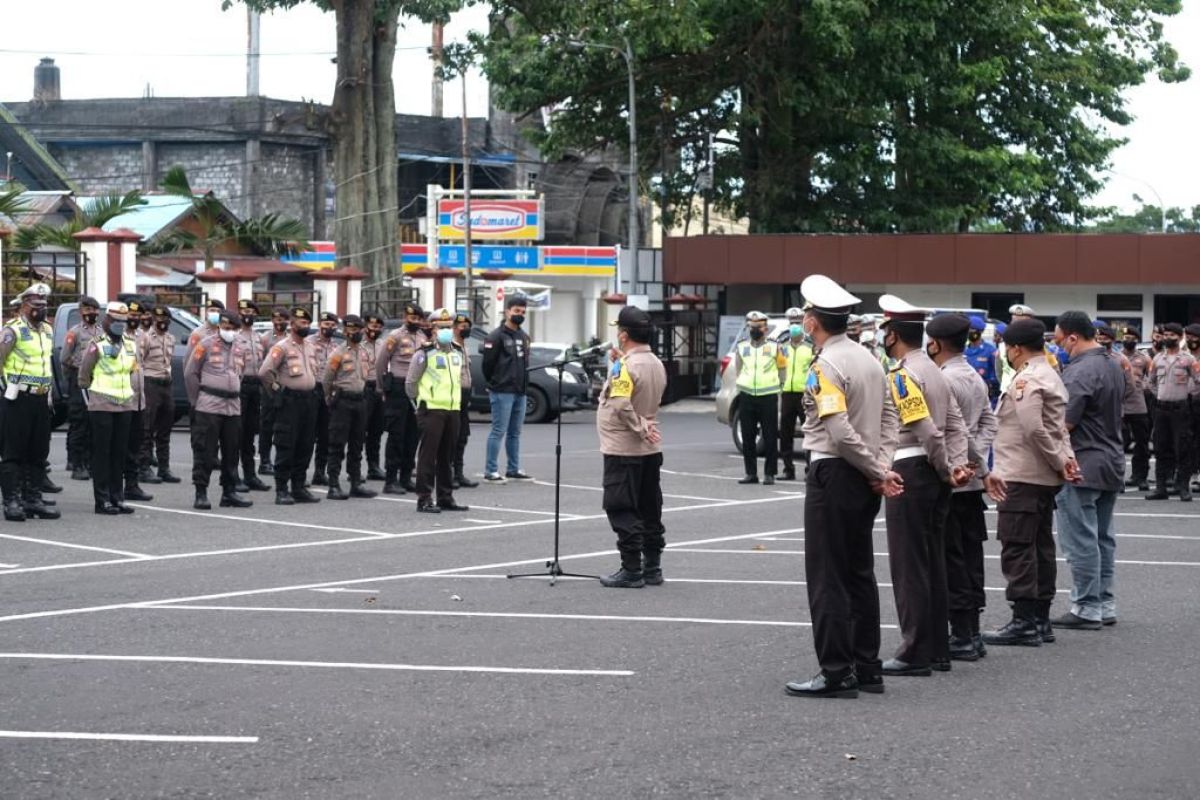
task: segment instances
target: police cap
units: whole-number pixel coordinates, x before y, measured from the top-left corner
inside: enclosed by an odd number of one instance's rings
[[[750,322],[767,321],[768,319],[767,315],[761,311],[753,310],[746,314],[746,322]]]
[[[1123,330],[1123,335],[1132,336],[1140,340],[1141,336],[1140,330],[1137,328],[1132,326],[1128,326]]]
[[[1046,331],[1045,325],[1037,319],[1019,319],[1008,325],[1003,337],[1006,345],[1014,346],[1035,347],[1040,349],[1043,344]]]
[[[244,298],[239,300],[237,306],[240,311],[252,311],[255,315],[260,311],[257,305],[253,300]]]
[[[806,308],[812,308],[828,314],[849,314],[849,309],[861,302],[859,298],[851,294],[827,276],[819,274],[813,274],[804,279],[801,285],[801,293],[807,303]]]
[[[308,308],[301,306],[297,306],[292,309],[291,316],[294,318],[312,322],[312,316],[311,312]]]
[[[986,322],[983,317],[976,315],[972,315],[968,318],[970,331],[977,331],[982,332],[986,327]]]
[[[649,314],[643,309],[633,306],[626,305],[621,309],[616,320],[610,325],[621,328],[643,328],[650,327],[652,324]],[[750,319],[750,315],[747,315],[747,319]],[[761,318],[766,319],[765,314]],[[753,314],[758,312],[750,312]]]
[[[970,328],[970,321],[960,313],[941,313],[934,316],[926,325],[926,331],[929,337],[937,339],[944,339],[954,341],[961,341],[965,339]]]
[[[338,317],[335,313],[329,311],[325,311],[320,313],[320,322],[332,322],[336,324],[340,321]]]
[[[370,323],[374,322],[378,323],[382,325],[386,323],[382,316],[375,314],[369,314],[364,317],[365,322],[369,324]]]
[[[473,325],[471,318],[467,314],[463,313],[457,313],[454,318],[454,325],[465,323],[469,325]]]
[[[157,318],[169,318],[170,314],[168,308],[160,305],[161,306],[155,306],[152,311],[153,316]]]
[[[344,326],[352,326],[361,328],[364,324],[362,318],[357,315],[352,314],[348,314],[343,321]]]
[[[87,308],[100,309],[100,303],[94,297],[85,295],[80,298],[79,304],[81,308]]]
[[[206,308],[214,308],[220,310],[225,310],[225,305],[221,300],[214,298],[210,298],[206,304]]]
[[[118,321],[127,321],[129,310],[125,303],[118,301],[112,301],[106,304],[106,315],[112,319]]]
[[[1183,332],[1183,327],[1178,323],[1174,322],[1170,322],[1162,325],[1163,333],[1170,333],[1182,336]]]
[[[241,318],[231,310],[226,310],[222,309],[219,314],[219,321],[226,321],[232,323],[236,327],[241,327]]]
[[[1200,337],[1200,324],[1194,323],[1185,327],[1184,332],[1186,334],[1193,337]]]

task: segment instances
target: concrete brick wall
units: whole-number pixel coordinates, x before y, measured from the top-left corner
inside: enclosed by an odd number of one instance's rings
[[[314,155],[311,149],[263,143],[257,171],[258,193],[256,200],[256,214],[276,213],[286,218],[295,218],[303,221],[311,237],[314,231]]]
[[[95,193],[124,192],[142,188],[142,148],[140,143],[120,144],[90,144],[82,145],[62,143],[49,145],[48,149],[84,194]]]
[[[193,188],[198,191],[210,190],[236,214],[246,216],[246,191],[243,181],[245,158],[245,146],[238,142],[225,143],[160,143],[157,148],[158,178],[175,165],[183,167]]]

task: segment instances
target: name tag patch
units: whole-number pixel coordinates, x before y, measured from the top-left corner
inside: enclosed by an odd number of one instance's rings
[[[807,380],[806,389],[813,400],[820,418],[847,411],[847,404],[844,392],[826,378],[819,366],[812,366]]]
[[[901,423],[907,425],[930,417],[930,412],[925,399],[919,387],[910,377],[905,370],[901,369],[892,373],[890,384],[893,399],[898,411]]]

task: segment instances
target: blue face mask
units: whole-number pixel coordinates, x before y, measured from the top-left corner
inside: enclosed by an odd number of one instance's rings
[[[443,328],[438,330],[436,335],[438,344],[443,345],[447,345],[451,344],[453,337],[453,332],[449,329]]]
[[[219,312],[210,312],[207,316],[207,320],[209,324],[214,326],[218,325],[220,320],[220,316]]]
[[[803,334],[803,327],[798,324],[792,324],[789,329],[790,335],[794,338],[800,338]]]

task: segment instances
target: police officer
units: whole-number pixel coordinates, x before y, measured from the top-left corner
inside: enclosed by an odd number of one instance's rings
[[[60,362],[66,374],[68,385],[68,425],[67,440],[68,466],[73,480],[90,480],[90,444],[87,405],[78,383],[78,373],[83,354],[88,344],[103,333],[98,325],[100,304],[94,297],[82,296],[79,303],[81,321],[68,331],[60,355]]]
[[[787,359],[787,366],[784,374],[780,399],[780,414],[779,431],[780,451],[784,464],[784,470],[780,480],[796,480],[794,444],[796,424],[804,422],[803,401],[808,369],[813,359],[813,349],[805,342],[802,322],[804,314],[800,308],[788,308],[786,314],[789,324],[788,339],[780,346],[781,354]]]
[[[768,319],[764,313],[752,310],[746,316],[749,339],[741,342],[735,348],[734,365],[739,396],[738,411],[745,474],[739,484],[758,484],[756,443],[760,428],[765,446],[764,485],[774,485],[777,468],[779,397],[788,362],[778,344],[767,339]]]
[[[258,477],[255,465],[255,440],[260,433],[262,410],[260,382],[258,375],[264,353],[258,336],[254,331],[253,326],[259,312],[257,304],[253,300],[242,298],[237,303],[239,326],[237,336],[243,343],[244,360],[240,386],[240,397],[241,415],[239,435],[239,451],[243,477],[237,486],[237,492],[256,491],[269,491],[269,487]]]
[[[173,381],[172,368],[176,339],[170,332],[171,317],[167,306],[157,305],[152,312],[153,326],[138,339],[138,358],[142,373],[145,398],[143,446],[140,456],[139,479],[146,483],[178,483],[182,480],[172,473],[169,467],[171,430],[175,419],[175,403],[172,388]],[[149,462],[156,456],[157,464],[157,475],[153,472]]]
[[[417,407],[416,413],[421,433],[418,451],[417,476],[418,512],[437,513],[442,510],[466,511],[469,507],[457,504],[453,496],[452,463],[457,443],[463,367],[465,362],[465,355],[453,345],[453,317],[448,309],[441,308],[431,314],[435,340],[424,344],[412,360],[405,382],[407,396]],[[432,500],[436,477],[436,506]]]
[[[1132,444],[1131,471],[1130,478],[1125,481],[1125,486],[1136,487],[1142,491],[1149,491],[1148,477],[1149,473],[1149,453],[1151,422],[1150,407],[1154,399],[1151,377],[1152,360],[1149,355],[1138,349],[1140,330],[1128,326],[1122,333],[1122,353],[1128,362],[1136,389],[1141,396],[1140,401],[1132,400],[1124,407],[1123,414],[1127,440]]]
[[[0,430],[2,434],[2,460],[0,464],[0,485],[3,495],[5,520],[23,522],[29,517],[57,520],[61,515],[58,510],[47,505],[41,494],[50,440],[50,391],[53,377],[51,363],[54,331],[46,321],[49,286],[36,282],[17,295],[20,305],[18,315],[3,326],[0,336],[0,361],[3,365],[5,387],[0,406]]]
[[[1000,389],[998,376],[996,370],[996,346],[983,339],[983,333],[986,327],[986,322],[981,316],[973,315],[969,317],[970,330],[968,337],[968,344],[964,352],[965,359],[976,371],[984,381],[989,390],[989,397],[998,397]]]
[[[381,315],[371,314],[364,317],[366,324],[364,343],[370,370],[366,384],[365,409],[366,417],[365,450],[367,465],[367,480],[384,480],[386,476],[380,466],[380,457],[382,438],[385,426],[384,404],[377,377],[378,360],[383,349],[383,332],[385,321]]]
[[[317,380],[313,372],[314,357],[309,337],[312,315],[307,308],[297,307],[292,310],[290,336],[273,346],[264,360],[259,373],[265,397],[275,405],[275,429],[274,442],[277,452],[275,463],[276,504],[315,503],[320,500],[305,487],[305,479],[313,451],[318,399],[315,389]]]
[[[193,460],[194,508],[204,510],[212,508],[206,493],[212,472],[218,465],[218,448],[220,456],[221,507],[245,508],[253,505],[252,501],[237,493],[240,428],[242,423],[241,388],[250,342],[238,335],[241,319],[231,311],[220,311],[217,335],[206,336],[191,352],[183,369],[188,395],[194,414],[190,429]]]
[[[1001,395],[996,411],[999,427],[993,447],[995,467],[984,479],[985,490],[998,504],[997,536],[1001,543],[1001,567],[1007,582],[1006,597],[1013,606],[1012,620],[999,629],[982,634],[985,644],[1035,646],[1054,639],[1048,615],[1054,595],[1057,570],[1052,529],[1055,496],[1064,481],[1077,482],[1082,479],[1065,426],[1066,389],[1057,371],[1049,365],[1045,355],[1045,326],[1036,319],[1021,319],[1010,324],[1005,333],[1006,355],[1015,373],[1009,388]]]
[[[1190,477],[1192,437],[1190,413],[1190,398],[1197,379],[1194,369],[1195,361],[1191,355],[1179,348],[1184,329],[1177,323],[1163,324],[1163,350],[1153,358],[1151,376],[1156,392],[1154,427],[1154,443],[1156,474],[1155,492],[1146,496],[1146,500],[1166,500],[1172,485],[1178,491],[1181,501],[1188,502],[1192,500]]]
[[[788,694],[804,697],[857,697],[859,690],[882,693],[883,681],[878,653],[880,645],[879,599],[874,570],[872,529],[882,495],[893,496],[904,491],[900,477],[890,468],[897,418],[881,365],[862,347],[845,335],[850,308],[861,301],[824,275],[811,275],[802,283],[801,292],[808,303],[803,324],[814,345],[816,356],[810,369],[806,390],[804,436],[810,455],[804,511],[805,537],[805,568],[814,642],[821,672],[809,681],[787,683]]]
[[[362,319],[356,315],[346,315],[343,324],[346,341],[331,354],[322,377],[323,396],[321,400],[329,409],[329,450],[327,459],[328,499],[344,500],[350,497],[365,498],[375,497],[377,493],[366,488],[362,473],[362,458],[366,424],[367,378],[373,374],[372,344],[364,340],[364,327]],[[339,480],[342,462],[346,462],[350,486],[348,495],[341,487]]]
[[[945,531],[951,488],[964,485],[972,473],[967,464],[967,433],[961,414],[945,376],[923,349],[925,312],[888,293],[878,301],[885,315],[883,348],[895,365],[888,374],[889,393],[900,417],[892,469],[903,479],[904,493],[885,501],[889,561],[902,641],[894,656],[881,665],[885,676],[930,676],[933,669],[950,670],[947,629],[948,609],[945,552]]]
[[[212,335],[216,335],[219,329],[220,312],[225,310],[224,302],[211,297],[206,303],[203,324],[192,331],[187,342],[188,356],[195,346],[199,344],[202,339]]]
[[[657,416],[666,382],[665,368],[649,346],[653,330],[649,315],[643,310],[627,305],[618,313],[615,357],[601,391],[596,421],[604,463],[603,486],[603,507],[617,538],[622,567],[617,572],[600,578],[602,585],[612,588],[639,588],[647,584],[659,585],[664,582],[661,559],[665,543],[662,515],[661,470],[663,460]]]
[[[420,307],[413,302],[404,306],[404,325],[388,336],[379,352],[376,366],[378,386],[384,396],[385,422],[388,435],[385,454],[385,478],[384,493],[398,495],[417,490],[412,477],[419,434],[414,408],[406,393],[405,386],[409,368],[415,355],[429,340],[421,330],[424,315]]]
[[[466,345],[470,338],[472,327],[472,320],[466,314],[456,314],[454,321],[454,346],[463,356],[462,398],[460,403],[459,430],[454,459],[454,488],[475,488],[480,484],[468,478],[465,473],[465,451],[470,435],[469,409],[472,389],[472,379],[470,367],[470,356]]]
[[[312,341],[313,372],[318,382],[316,388],[318,398],[315,447],[314,454],[315,469],[312,481],[313,485],[326,485],[327,481],[326,469],[329,452],[329,430],[330,410],[324,399],[325,395],[324,388],[321,383],[330,357],[339,344],[333,338],[339,323],[339,317],[332,312],[321,312],[318,326],[318,330]]]
[[[1189,466],[1189,472],[1193,477],[1200,468],[1200,454],[1195,451],[1195,443],[1200,440],[1200,324],[1194,323],[1184,327],[1186,351],[1193,359],[1192,369],[1193,379],[1189,398],[1192,440],[1192,459]],[[1200,484],[1193,482],[1190,487],[1193,491],[1200,490]]]
[[[127,306],[120,302],[109,302],[101,323],[103,334],[88,345],[81,362],[78,385],[84,390],[88,407],[92,449],[91,468],[96,513],[104,515],[132,514],[135,510],[124,503],[123,481],[133,409],[140,404],[138,396],[142,389],[135,343],[125,335],[129,314]]]
[[[145,411],[144,374],[139,360],[137,370],[131,377],[138,384],[133,400],[127,444],[128,451],[124,464],[124,498],[137,501],[150,501],[154,497],[143,490],[139,483],[143,443],[145,436]],[[136,352],[144,333],[140,324],[142,314],[150,306],[143,301],[131,300],[127,305],[128,312],[127,323],[124,334]]]
[[[274,468],[272,458],[272,449],[274,433],[275,403],[265,402],[260,381],[260,416],[261,426],[259,445],[260,462],[258,471],[260,475],[274,475]],[[272,312],[272,330],[263,333],[259,338],[257,344],[259,352],[265,357],[272,347],[289,336],[290,316],[288,309],[281,307],[275,307]]]
[[[985,606],[983,542],[988,538],[981,478],[988,473],[988,456],[997,428],[997,420],[991,408],[988,387],[963,356],[970,325],[966,316],[944,312],[933,317],[926,325],[928,356],[939,366],[967,426],[968,463],[976,474],[966,484],[952,489],[946,524],[945,551],[950,634],[949,655],[952,660],[975,661],[986,654],[979,626],[980,615]]]

